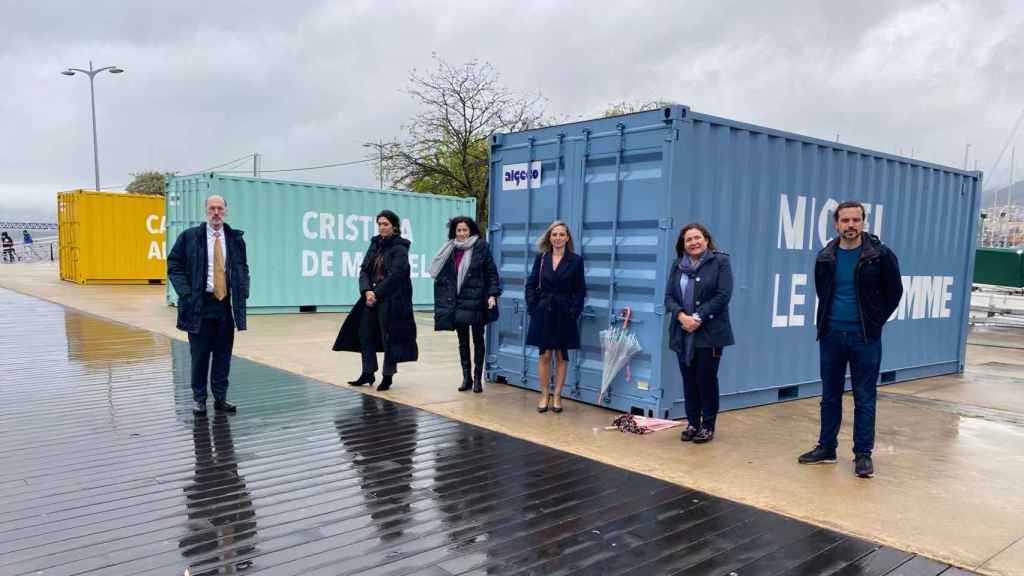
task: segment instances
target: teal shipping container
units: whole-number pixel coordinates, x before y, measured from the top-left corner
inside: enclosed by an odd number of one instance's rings
[[[166,190],[167,245],[169,251],[182,231],[205,221],[205,199],[214,194],[223,196],[227,204],[226,222],[232,227],[243,230],[252,281],[248,309],[250,313],[281,313],[349,310],[358,298],[359,267],[364,253],[376,231],[375,215],[385,208],[396,212],[401,219],[402,236],[411,241],[410,262],[414,293],[414,306],[418,309],[431,309],[433,305],[433,283],[428,268],[433,257],[447,239],[447,223],[454,216],[476,214],[476,199],[398,191],[270,180],[210,173],[170,178]],[[175,305],[177,298],[172,285],[167,283],[167,302]]]

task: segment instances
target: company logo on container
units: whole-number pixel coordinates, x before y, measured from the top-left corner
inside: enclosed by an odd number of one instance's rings
[[[527,165],[527,163],[513,164],[503,166],[503,175],[502,190],[522,190],[528,187],[536,189],[540,187],[542,176],[542,169],[540,161],[535,161]]]
[[[533,169],[528,172],[525,170],[507,170],[505,173],[505,182],[514,182],[518,186],[521,182],[525,182],[529,179],[539,179],[540,175],[540,171],[537,169]]]

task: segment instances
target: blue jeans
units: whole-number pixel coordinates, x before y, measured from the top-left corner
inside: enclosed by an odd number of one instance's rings
[[[835,449],[842,420],[842,402],[847,366],[849,366],[854,402],[854,454],[870,454],[874,446],[877,388],[881,358],[881,344],[879,339],[865,339],[861,333],[830,331],[820,342],[820,372],[822,381],[820,445],[826,448]]]

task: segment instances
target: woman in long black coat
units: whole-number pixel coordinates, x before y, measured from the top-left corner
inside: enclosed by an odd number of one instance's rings
[[[466,391],[472,388],[475,393],[481,393],[485,355],[484,332],[486,324],[497,319],[497,298],[502,292],[497,269],[487,242],[480,237],[479,227],[473,219],[460,215],[449,222],[448,242],[441,248],[431,264],[430,273],[434,279],[435,325],[436,331],[453,330],[457,332],[463,379],[458,391]],[[471,364],[470,347],[470,332],[474,349]]]
[[[733,278],[728,254],[717,249],[707,228],[700,223],[690,223],[681,230],[676,247],[678,258],[670,271],[665,298],[666,314],[671,318],[669,330],[670,348],[676,352],[684,386],[684,395],[687,426],[682,432],[681,440],[699,443],[709,442],[713,437],[719,405],[718,369],[724,348],[734,343],[728,307],[733,287]]]
[[[361,264],[359,280],[361,297],[345,320],[332,350],[358,352],[362,354],[362,374],[348,384],[355,386],[373,384],[378,366],[376,353],[384,352],[383,377],[376,390],[384,391],[390,388],[399,363],[416,361],[418,357],[412,299],[412,288],[408,253],[411,242],[401,237],[399,216],[389,210],[383,210],[377,217],[378,235],[373,238]]]
[[[539,351],[538,369],[541,398],[537,408],[539,412],[546,412],[550,408],[557,413],[562,411],[561,393],[565,383],[569,349],[580,349],[578,319],[582,313],[586,291],[583,258],[574,252],[572,238],[567,224],[561,221],[554,221],[538,243],[540,254],[536,257],[526,287],[525,297],[530,318],[526,344],[536,346]],[[549,396],[550,370],[552,354],[556,361],[554,397]]]

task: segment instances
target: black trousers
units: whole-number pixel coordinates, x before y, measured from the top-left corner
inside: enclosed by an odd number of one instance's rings
[[[379,303],[373,307],[368,306],[364,307],[359,329],[359,336],[362,360],[362,374],[375,374],[378,369],[377,353],[378,347],[387,350],[386,336],[381,329],[378,311]],[[389,376],[397,374],[397,364],[384,362],[382,375]]]
[[[230,364],[232,355],[235,328],[229,297],[222,301],[218,301],[208,294],[204,294],[200,332],[188,334],[192,364],[191,383],[195,402],[205,403],[207,399],[207,382],[216,400],[226,400],[229,383]]]
[[[470,325],[456,325],[456,331],[458,338],[461,365],[465,373],[471,369],[470,340],[470,334],[472,334],[473,351],[472,358],[472,364],[476,366],[478,372],[482,372],[485,358],[485,342],[484,337],[485,329],[485,325],[481,324],[479,325],[474,324]]]
[[[719,393],[718,370],[722,352],[722,348],[695,348],[693,359],[688,367],[685,363],[684,353],[678,353],[679,368],[682,375],[684,391],[685,408],[688,424],[698,429],[702,427],[713,431],[719,408]]]

